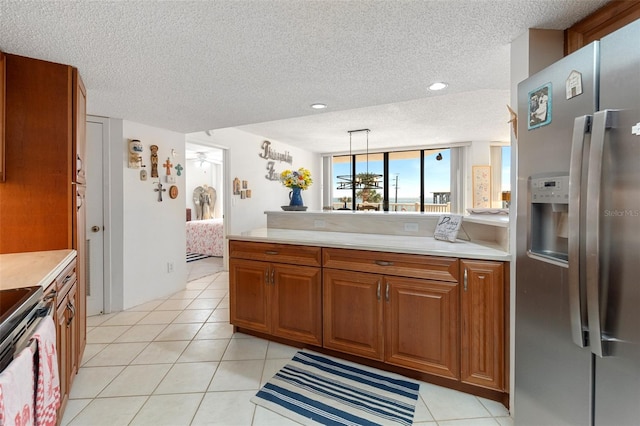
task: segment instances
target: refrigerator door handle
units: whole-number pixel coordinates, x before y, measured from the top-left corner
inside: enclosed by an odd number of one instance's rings
[[[583,246],[580,241],[581,215],[583,199],[583,193],[586,188],[582,186],[583,176],[583,164],[584,152],[590,147],[586,140],[591,128],[592,115],[586,115],[575,118],[574,123],[570,164],[569,185],[568,244],[568,283],[570,316],[572,339],[578,347],[588,347],[587,310],[585,288],[584,257],[581,252]]]
[[[608,286],[606,273],[600,273],[608,270],[607,257],[601,255],[600,234],[601,194],[602,165],[606,132],[612,128],[618,110],[604,110],[594,114],[591,146],[589,153],[586,223],[586,266],[587,302],[590,345],[592,353],[600,357],[608,356],[606,342],[612,339],[604,336],[603,327],[606,313],[601,305],[601,292],[605,292]]]

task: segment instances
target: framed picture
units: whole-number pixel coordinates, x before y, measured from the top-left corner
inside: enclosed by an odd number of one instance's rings
[[[240,195],[241,199],[245,199],[246,197],[246,190],[241,190]]]
[[[243,180],[242,183],[242,189],[247,189],[248,187],[248,182],[247,180]]]
[[[233,181],[233,194],[236,195],[240,195],[240,180],[236,177]]]
[[[252,193],[251,189],[247,189],[246,192],[246,198],[251,198],[251,193]]]
[[[473,208],[491,208],[491,166],[473,166],[472,169],[473,195]]]
[[[529,130],[550,124],[552,119],[552,107],[553,103],[552,94],[552,83],[548,83],[528,93],[528,128]]]

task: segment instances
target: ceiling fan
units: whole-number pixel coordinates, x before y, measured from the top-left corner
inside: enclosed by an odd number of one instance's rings
[[[213,160],[208,157],[206,152],[196,152],[189,154],[188,152],[185,159],[190,160],[194,160],[199,167],[203,167],[205,163],[211,163],[211,164],[215,163]]]

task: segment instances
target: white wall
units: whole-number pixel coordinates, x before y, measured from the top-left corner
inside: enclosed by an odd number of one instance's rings
[[[186,247],[185,228],[185,176],[177,176],[174,168],[170,173],[177,178],[175,184],[165,183],[165,168],[161,166],[169,156],[174,166],[179,163],[184,165],[185,135],[123,120],[119,162],[114,162],[112,170],[122,176],[123,250],[122,308],[126,309],[153,299],[171,294],[184,288],[186,281],[186,270],[185,251]],[[128,169],[128,139],[139,139],[144,146],[143,161],[146,166],[148,177],[146,181],[140,181],[140,169]],[[163,202],[158,202],[158,193],[153,191],[159,178],[151,178],[150,145],[158,145],[158,173],[167,192],[162,194]],[[177,199],[170,199],[168,190],[171,185],[177,185],[179,193]],[[168,263],[172,263],[173,271],[168,273]],[[171,157],[171,149],[175,150],[176,155]],[[114,153],[119,150],[115,146]]]
[[[265,138],[233,128],[213,130],[210,137],[202,133],[196,133],[197,138],[201,140],[208,138],[213,145],[228,148],[228,154],[229,161],[226,178],[225,197],[229,199],[229,207],[228,214],[225,218],[228,234],[236,234],[256,228],[266,227],[266,218],[265,211],[280,210],[282,205],[289,205],[288,195],[290,190],[282,185],[279,181],[266,180],[268,161],[258,156],[262,151],[261,147]],[[280,153],[289,152],[293,159],[293,164],[275,161],[275,170],[279,173],[286,169],[296,169],[304,167],[310,170],[314,182],[309,189],[302,192],[304,203],[311,210],[321,210],[322,169],[320,155],[299,149],[275,140],[270,140],[272,149]],[[246,180],[252,193],[252,197],[243,199],[232,193],[232,182],[235,177],[241,180]]]

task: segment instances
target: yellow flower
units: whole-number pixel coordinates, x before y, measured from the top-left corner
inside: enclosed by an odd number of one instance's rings
[[[280,180],[285,187],[292,188],[297,187],[305,191],[312,183],[311,173],[308,169],[302,168],[297,169],[299,170],[284,170],[280,175]]]

